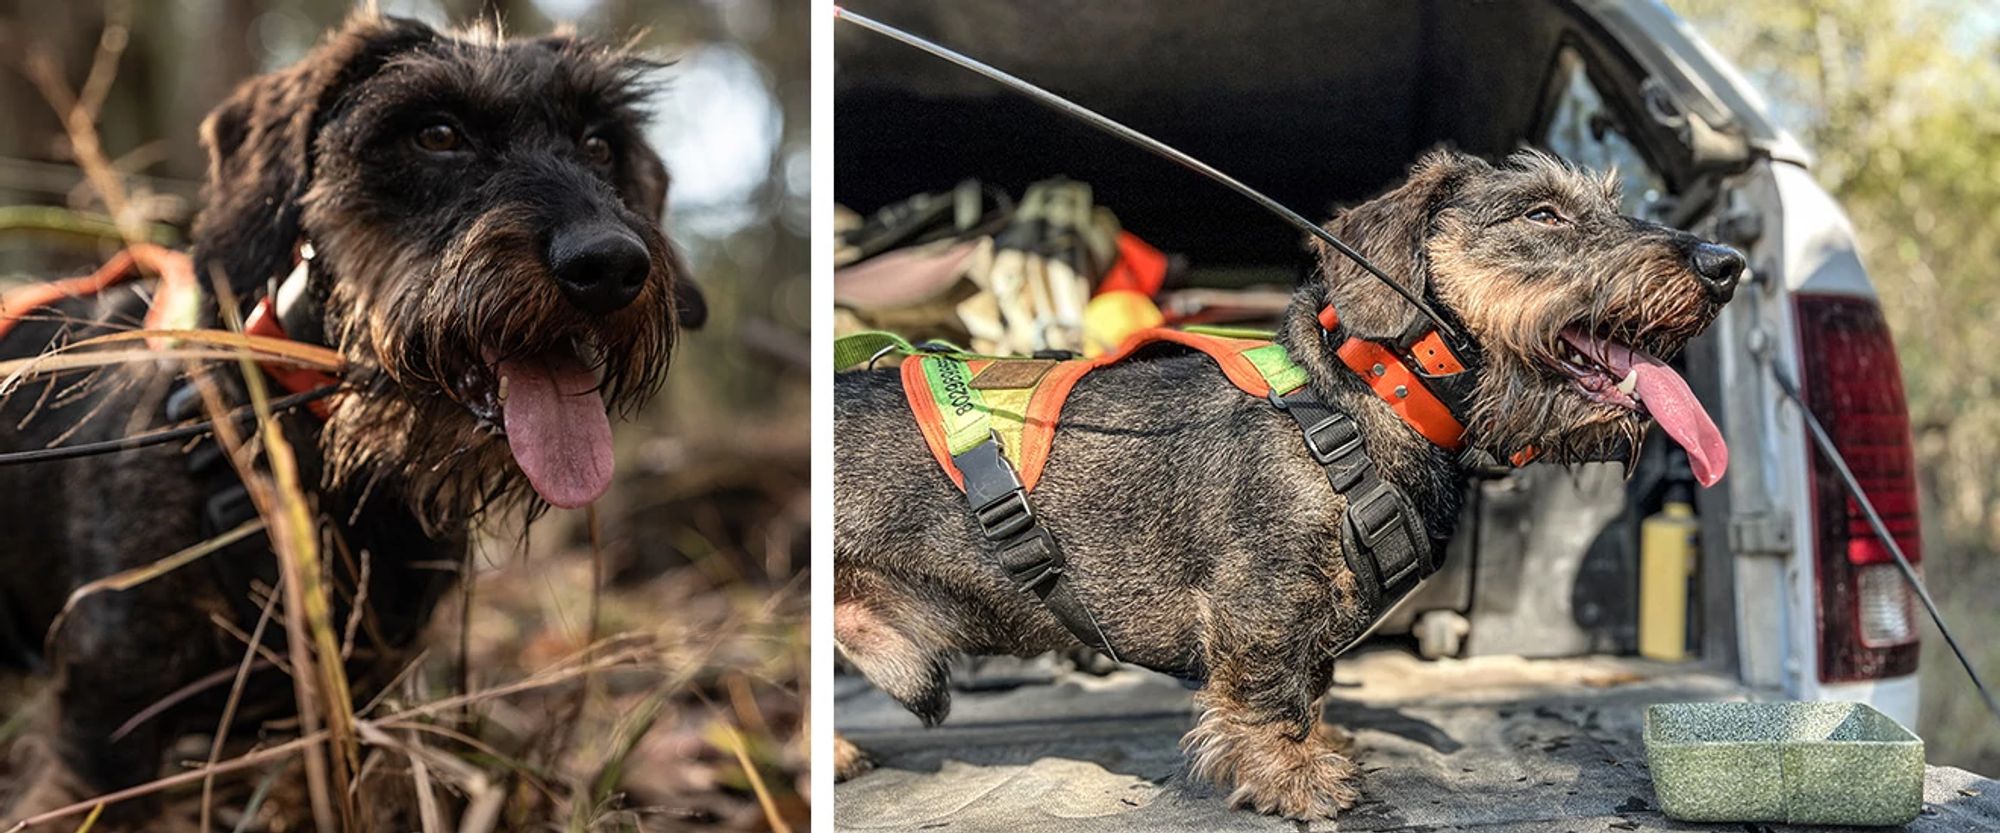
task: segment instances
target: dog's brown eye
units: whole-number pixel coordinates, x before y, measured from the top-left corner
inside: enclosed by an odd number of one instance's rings
[[[449,125],[443,124],[432,124],[420,130],[416,137],[416,142],[423,150],[440,153],[457,150],[462,146],[462,140],[459,131]]]
[[[1554,209],[1543,205],[1530,211],[1524,216],[1527,220],[1547,225],[1558,225],[1567,221]]]
[[[582,148],[586,158],[591,164],[601,166],[609,165],[612,160],[612,150],[610,142],[602,137],[593,135],[583,139]]]

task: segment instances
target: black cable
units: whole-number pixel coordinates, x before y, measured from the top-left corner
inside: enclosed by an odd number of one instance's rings
[[[2000,705],[1986,686],[1948,627],[1936,605],[1908,559],[1826,431],[1807,405],[1794,381],[1773,363],[1770,370],[1782,391],[1798,406],[1816,446],[1835,467],[1847,490],[1864,513],[1871,527],[1889,551],[1906,581],[1918,596],[1929,616],[1968,675],[1989,710],[1996,718],[2000,718]]]
[[[214,430],[212,421],[204,420],[192,424],[154,431],[117,439],[60,447],[0,453],[0,466],[56,461],[129,450],[196,437]],[[329,385],[271,400],[268,407],[273,411],[285,410],[325,398],[340,390],[340,385]],[[256,415],[252,406],[244,405],[224,416],[241,424]]]
[[[1459,337],[1455,328],[1412,291],[1393,280],[1361,254],[1324,229],[1280,203],[1207,164],[1156,139],[1025,80],[919,36],[836,6],[836,19],[845,20],[996,81],[1043,104],[1120,139],[1176,163],[1233,190],[1338,251],[1412,304],[1450,337]],[[1949,630],[1930,595],[1829,436],[1804,403],[1795,385],[1774,366],[1773,371],[1785,393],[1800,407],[1817,447],[1833,462],[1847,488],[1893,556],[1899,568],[1972,681],[1990,711],[2000,719],[2000,707]]]
[[[919,36],[835,6],[836,19],[845,20],[925,52],[986,77],[1113,136],[1176,163],[1233,190],[1338,251],[1408,301],[1433,322],[1444,335],[1454,339],[1464,338],[1455,327],[1410,289],[1393,280],[1367,258],[1332,234],[1284,205],[1206,163],[1145,134],[1025,80]]]

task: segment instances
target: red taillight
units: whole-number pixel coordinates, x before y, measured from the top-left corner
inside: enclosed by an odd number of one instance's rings
[[[1917,492],[1907,405],[1893,343],[1879,307],[1873,300],[1840,296],[1799,295],[1797,299],[1802,392],[1905,554],[1915,563],[1921,558]],[[1819,597],[1819,678],[1825,682],[1868,680],[1914,673],[1919,655],[1915,601],[1886,548],[1846,488],[1833,464],[1808,443],[1811,460],[1816,583]]]

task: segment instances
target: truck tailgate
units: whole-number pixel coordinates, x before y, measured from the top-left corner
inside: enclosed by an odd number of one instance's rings
[[[1228,809],[1224,793],[1188,783],[1176,741],[1194,723],[1189,692],[1173,679],[1130,669],[1099,677],[1073,673],[1028,674],[1017,686],[955,692],[951,719],[928,731],[885,696],[853,677],[841,676],[836,689],[838,731],[870,753],[878,768],[837,787],[835,823],[839,830],[1085,831],[1472,830],[1487,833],[1708,830],[1787,831],[1784,825],[1723,826],[1679,824],[1656,809],[1641,738],[1644,706],[1655,702],[1746,698],[1747,693],[1730,678],[1686,667],[1604,657],[1544,661],[1494,657],[1427,663],[1395,650],[1374,650],[1341,663],[1325,718],[1353,734],[1353,755],[1367,773],[1362,803],[1337,820],[1304,826]],[[2000,783],[1956,769],[1932,766],[1927,774],[1924,813],[1907,831],[2000,830]]]

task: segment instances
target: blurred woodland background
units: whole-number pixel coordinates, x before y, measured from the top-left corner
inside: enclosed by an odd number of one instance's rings
[[[1860,239],[1861,251],[1894,332],[1908,395],[1923,499],[1923,567],[1930,589],[1988,682],[2000,674],[2000,360],[2000,123],[2000,4],[1987,0],[1759,0],[1670,0],[1670,4],[1764,93],[1780,118],[1818,157],[1813,173],[1849,213]],[[1958,765],[1989,776],[2000,771],[2000,732],[1941,639],[1928,627],[1921,663],[1923,698],[1919,728],[1932,763]]]
[[[593,536],[585,513],[551,512],[524,535],[519,519],[492,519],[478,552],[469,612],[454,599],[436,613],[428,661],[388,703],[405,708],[468,690],[476,693],[448,724],[469,741],[435,737],[409,756],[450,806],[494,814],[477,829],[645,830],[806,828],[807,822],[809,368],[808,364],[809,21],[803,0],[379,0],[380,10],[444,27],[500,19],[506,31],[540,35],[560,23],[670,59],[649,137],[673,174],[668,223],[711,307],[707,328],[683,337],[664,393],[636,420],[618,427],[619,481],[595,509],[604,591],[593,594]],[[349,0],[0,0],[0,283],[85,273],[117,250],[102,200],[84,180],[59,118],[27,71],[34,60],[52,61],[71,89],[83,86],[101,49],[117,56],[98,122],[103,147],[132,190],[127,212],[164,243],[183,244],[205,167],[196,125],[242,78],[292,63],[357,5]],[[284,787],[295,759],[224,780],[214,801],[220,830],[290,830],[311,826],[302,794]],[[15,747],[42,707],[31,684],[5,701],[0,743]],[[66,231],[36,221],[51,206],[72,210]],[[170,791],[169,813],[186,813],[200,791]],[[605,667],[591,676],[573,674],[589,661]],[[12,791],[12,771],[0,777],[0,795]],[[206,739],[185,758],[206,757]]]

